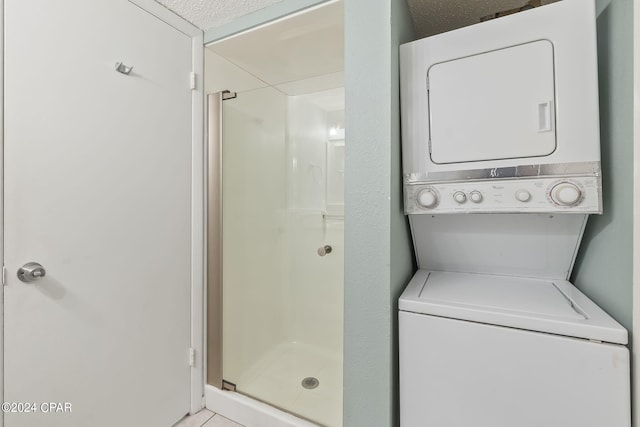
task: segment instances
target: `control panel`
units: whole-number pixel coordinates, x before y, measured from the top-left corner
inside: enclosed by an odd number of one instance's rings
[[[418,183],[405,184],[405,214],[440,213],[489,213],[493,212],[506,213],[521,213],[528,212],[535,213],[558,212],[593,213],[602,213],[600,180],[597,176],[564,178],[558,177],[481,181]]]

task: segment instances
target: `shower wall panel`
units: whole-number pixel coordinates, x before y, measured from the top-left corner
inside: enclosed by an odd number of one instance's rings
[[[291,341],[307,343],[338,354],[342,354],[343,244],[343,222],[341,218],[326,219],[327,163],[327,144],[329,136],[328,112],[309,101],[305,95],[288,97],[288,135],[289,171],[288,247],[290,251],[288,273],[289,302],[285,309],[288,320],[287,333]],[[317,250],[325,245],[331,245],[332,253],[319,257]]]

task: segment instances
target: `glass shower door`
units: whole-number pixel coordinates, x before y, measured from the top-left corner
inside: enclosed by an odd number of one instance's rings
[[[333,189],[341,186],[339,173],[328,180],[327,166],[328,154],[340,159],[340,144],[330,144],[329,128],[337,113],[325,111],[302,96],[288,96],[272,86],[240,93],[222,104],[222,377],[227,386],[249,396],[323,425],[340,426],[342,413],[343,241],[342,211],[336,209],[336,197],[327,197],[327,181]],[[331,199],[331,213],[327,209],[327,199]]]

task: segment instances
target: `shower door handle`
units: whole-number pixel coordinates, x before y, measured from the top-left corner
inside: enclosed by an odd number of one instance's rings
[[[332,251],[332,247],[329,245],[324,245],[324,246],[319,248],[317,251],[318,255],[320,256],[324,256],[331,253]]]

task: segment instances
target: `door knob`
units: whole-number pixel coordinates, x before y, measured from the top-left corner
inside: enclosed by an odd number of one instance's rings
[[[20,280],[26,283],[33,282],[46,275],[46,272],[44,268],[41,264],[34,262],[29,262],[18,269],[17,275]]]
[[[332,252],[332,248],[330,245],[326,245],[322,247],[320,247],[317,251],[318,255],[320,256],[324,256],[331,253]]]

